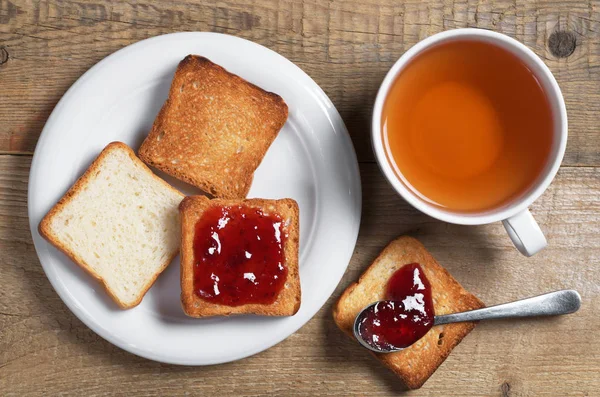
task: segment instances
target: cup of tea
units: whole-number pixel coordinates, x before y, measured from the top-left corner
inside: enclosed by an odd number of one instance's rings
[[[467,225],[478,225],[502,221],[516,248],[529,257],[547,246],[546,239],[528,208],[547,188],[556,174],[564,155],[567,139],[567,117],[565,104],[559,86],[547,66],[525,45],[503,34],[480,29],[466,28],[437,33],[413,46],[394,64],[383,81],[376,97],[372,120],[372,145],[380,168],[392,186],[407,202],[428,215],[446,222]]]

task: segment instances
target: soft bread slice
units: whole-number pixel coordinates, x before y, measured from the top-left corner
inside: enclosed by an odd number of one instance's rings
[[[167,100],[158,115],[149,134],[139,150],[139,156],[145,162],[216,197],[225,198],[245,198],[251,186],[254,173],[288,117],[288,108],[282,98],[275,94],[263,90],[200,56],[189,55],[178,64]]]
[[[188,196],[180,203],[181,233],[181,299],[184,312],[189,316],[194,317],[223,316],[234,314],[253,314],[271,316],[286,316],[293,315],[300,309],[301,297],[298,259],[299,235],[299,211],[297,203],[292,199],[281,199],[277,200],[261,199],[236,200],[218,199],[211,200],[203,196]],[[194,291],[194,257],[193,244],[196,224],[206,210],[214,206],[239,206],[261,209],[264,214],[278,214],[284,221],[282,232],[288,235],[284,245],[285,266],[288,270],[287,280],[276,301],[270,305],[260,304],[246,304],[238,306],[227,306],[213,303],[202,299]]]
[[[120,142],[113,142],[106,147],[88,169],[42,220],[39,226],[39,233],[84,269],[101,282],[108,293],[121,308],[130,308],[139,304],[158,276],[178,253],[180,238],[178,215],[178,206],[184,196],[158,177],[144,164],[139,160],[128,146]]]
[[[392,241],[380,254],[366,271],[362,274],[357,283],[351,284],[344,292],[333,309],[334,320],[340,329],[354,339],[353,326],[356,315],[369,304],[384,299],[387,282],[391,275],[402,266],[412,263],[419,263],[430,282],[435,313],[439,315],[481,308],[485,305],[476,297],[464,289],[429,253],[422,244],[415,239],[405,236]],[[471,322],[435,326],[420,340],[410,347],[398,352],[386,354],[373,353],[383,364],[394,372],[404,383],[408,389],[420,388],[442,363],[457,344],[476,326]]]

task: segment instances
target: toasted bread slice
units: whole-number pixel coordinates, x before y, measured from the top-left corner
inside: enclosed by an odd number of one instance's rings
[[[476,297],[464,289],[429,253],[422,244],[415,239],[405,236],[392,241],[361,276],[357,283],[351,284],[344,292],[333,309],[333,317],[338,327],[353,339],[353,326],[356,315],[369,304],[384,299],[387,282],[391,275],[402,266],[412,263],[419,263],[431,285],[435,314],[439,315],[481,308],[485,305]],[[420,388],[442,363],[458,343],[475,327],[475,322],[434,326],[423,338],[413,345],[399,352],[384,354],[373,353],[384,365],[390,369],[403,381],[408,389]]]
[[[275,94],[263,90],[200,56],[189,55],[178,65],[170,90],[168,98],[158,115],[149,134],[139,150],[139,156],[145,162],[216,197],[225,198],[245,198],[250,189],[254,173],[288,117],[288,108],[282,98]]]
[[[203,196],[188,196],[180,204],[181,231],[182,235],[181,250],[181,297],[183,309],[186,314],[193,317],[224,316],[234,314],[253,314],[271,316],[283,316],[294,315],[300,307],[301,299],[298,258],[299,230],[299,212],[297,203],[291,199],[270,200],[266,199],[233,200],[221,199],[215,199],[211,200]],[[283,287],[275,301],[270,304],[249,303],[236,306],[232,306],[210,302],[198,296],[194,289],[194,242],[196,226],[206,211],[215,206],[220,207],[232,207],[239,206],[260,209],[265,215],[277,214],[283,221],[281,233],[287,235],[283,245],[284,255],[284,261],[283,265],[287,267],[287,278]]]
[[[128,146],[120,142],[113,142],[106,147],[86,171],[43,219],[39,225],[40,234],[98,280],[121,308],[130,308],[138,305],[149,288],[177,254],[179,249],[180,235],[178,216],[178,206],[184,196],[152,173],[150,169],[138,159]]]

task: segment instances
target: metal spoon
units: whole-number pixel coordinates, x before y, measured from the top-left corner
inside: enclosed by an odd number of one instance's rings
[[[574,290],[561,290],[508,303],[475,310],[450,314],[435,316],[433,326],[451,323],[518,317],[552,316],[576,312],[580,308],[581,302],[581,298],[578,292]],[[362,337],[359,330],[359,326],[366,311],[379,302],[376,302],[366,307],[356,316],[354,324],[354,335],[361,344],[368,349],[380,353],[388,353],[403,350],[403,348],[390,347],[389,349],[383,350],[368,344]]]

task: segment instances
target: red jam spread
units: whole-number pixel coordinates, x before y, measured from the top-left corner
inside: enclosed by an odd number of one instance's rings
[[[434,311],[431,292],[431,286],[419,264],[413,263],[402,267],[393,274],[388,283],[385,296],[385,300],[372,307],[370,311],[366,312],[359,326],[359,333],[368,344],[376,349],[388,350],[392,348],[405,348],[413,344],[425,335],[434,324]]]
[[[264,214],[260,209],[241,206],[227,206],[225,207],[212,207],[206,211],[196,225],[194,239],[194,291],[200,298],[213,303],[231,306],[237,306],[250,303],[263,304],[271,304],[276,300],[286,281],[288,269],[284,264],[284,249],[286,237],[283,228],[284,224],[280,216]]]

